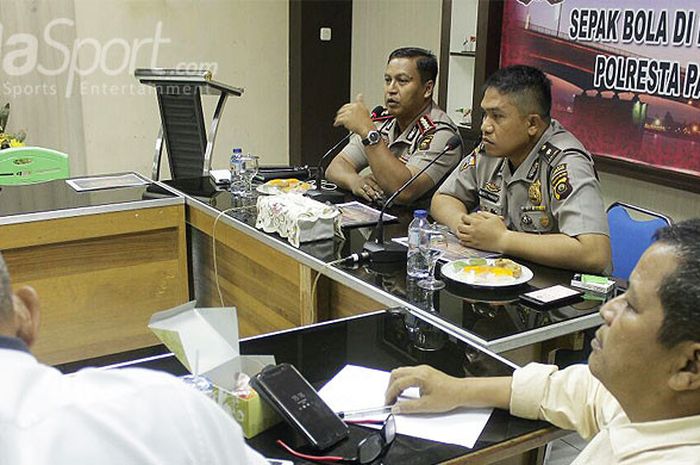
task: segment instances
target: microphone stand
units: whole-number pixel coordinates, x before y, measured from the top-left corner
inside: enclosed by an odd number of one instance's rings
[[[323,191],[322,184],[324,177],[324,171],[323,164],[326,158],[327,158],[339,147],[349,139],[353,133],[348,131],[348,134],[345,136],[326,152],[319,160],[315,179],[316,189],[307,191],[306,195],[311,198],[320,202],[326,202],[337,203],[342,202],[345,198],[345,194],[336,190],[331,190]]]
[[[461,146],[461,141],[458,136],[456,135],[449,139],[442,151],[425,166],[413,176],[409,179],[390,196],[384,204],[380,212],[374,234],[374,240],[366,241],[362,249],[370,253],[371,260],[374,262],[389,262],[405,260],[407,256],[407,248],[399,244],[393,242],[385,243],[384,238],[384,221],[383,219],[386,209],[390,207],[398,195],[402,192],[441,157],[447,152]]]

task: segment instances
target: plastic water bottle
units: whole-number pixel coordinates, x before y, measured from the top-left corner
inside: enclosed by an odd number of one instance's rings
[[[407,275],[416,278],[424,278],[428,276],[428,264],[427,259],[420,250],[421,243],[429,239],[423,230],[429,225],[427,218],[427,210],[414,210],[414,218],[409,225],[408,232]]]
[[[241,173],[243,168],[242,165],[243,163],[241,159],[243,155],[241,148],[234,148],[230,160],[230,172],[231,178],[230,191],[235,194],[241,194],[245,192],[245,181]]]

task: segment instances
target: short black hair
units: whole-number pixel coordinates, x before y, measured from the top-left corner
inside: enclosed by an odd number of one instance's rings
[[[490,88],[497,90],[501,94],[506,94],[514,98],[514,102],[522,114],[536,113],[546,120],[550,119],[551,101],[551,82],[541,70],[527,65],[513,65],[498,70],[487,79],[484,85],[484,91]]]
[[[416,47],[404,47],[395,50],[390,54],[387,63],[396,58],[416,58],[416,65],[420,75],[422,84],[424,84],[431,80],[436,84],[436,80],[438,71],[438,65],[436,56],[429,50]]]
[[[670,272],[661,282],[658,293],[664,312],[663,322],[658,334],[658,340],[664,347],[671,348],[684,341],[700,342],[700,218],[683,221],[656,231],[654,238],[656,242],[672,246],[677,251],[677,265],[674,271]]]

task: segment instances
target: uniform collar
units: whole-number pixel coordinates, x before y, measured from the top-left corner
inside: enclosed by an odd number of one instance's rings
[[[11,337],[5,336],[0,335],[0,350],[3,349],[13,350],[23,352],[30,353],[30,352],[26,344],[20,339],[15,337]]]
[[[431,100],[425,110],[419,113],[414,119],[393,142],[400,142],[410,144],[416,141],[416,139],[420,137],[421,132],[418,123],[419,119],[424,115],[430,115],[435,105],[435,102]],[[392,128],[394,135],[398,127],[398,123],[397,119],[394,119]]]
[[[646,451],[685,446],[700,446],[700,415],[693,416],[639,423],[626,423],[619,426],[611,425],[609,432],[612,451],[617,460],[621,462],[625,459]]]
[[[525,181],[532,182],[536,179],[539,172],[539,152],[542,146],[552,135],[557,130],[558,124],[553,118],[550,123],[550,124],[537,141],[526,158],[520,166],[516,169],[514,173],[510,173],[510,164],[507,162],[504,171],[506,178],[510,175],[508,182]]]

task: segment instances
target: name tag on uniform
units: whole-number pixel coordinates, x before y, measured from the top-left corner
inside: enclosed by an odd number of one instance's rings
[[[480,188],[478,192],[479,196],[480,197],[488,200],[495,203],[499,203],[500,197],[498,194],[490,192],[483,188]]]

